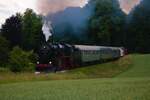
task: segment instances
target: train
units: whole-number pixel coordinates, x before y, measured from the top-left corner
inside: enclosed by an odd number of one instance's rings
[[[121,47],[112,47],[102,46],[84,45],[73,45],[62,43],[57,43],[53,44],[49,43],[50,44],[45,44],[38,50],[37,55],[38,53],[38,58],[36,66],[36,71],[54,71],[67,70],[75,68],[86,65],[91,64],[99,63],[111,60],[117,59],[126,55],[126,51],[125,48]]]

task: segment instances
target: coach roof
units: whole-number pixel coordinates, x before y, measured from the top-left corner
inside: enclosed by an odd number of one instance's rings
[[[75,48],[78,48],[80,50],[100,50],[100,46],[93,46],[81,45],[75,45]]]

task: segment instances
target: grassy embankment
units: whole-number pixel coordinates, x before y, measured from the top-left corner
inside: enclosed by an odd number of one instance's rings
[[[135,78],[131,79],[125,78],[118,79],[114,78],[116,79],[98,79],[78,80],[69,80],[49,81],[33,82],[21,83],[5,84],[1,84],[0,87],[0,100],[150,100],[150,79],[144,78]]]
[[[5,84],[1,80],[2,84],[0,84],[0,100],[54,100],[150,100],[150,55],[130,55],[117,61],[104,64],[97,65],[85,68],[81,68],[77,69],[64,73],[58,73],[54,75],[49,74],[51,75],[43,76],[36,76],[37,80],[44,80],[51,79],[52,77],[56,79],[69,79],[73,77],[80,78],[76,76],[75,72],[76,73],[78,73],[81,77],[82,78],[92,78],[94,77],[98,79],[72,80],[61,80],[45,81],[18,83]],[[35,78],[34,74],[28,74],[25,79],[25,74],[20,74],[22,75],[16,75],[16,80],[17,82],[20,78],[23,82],[26,78],[31,81],[35,80]],[[12,80],[13,78],[11,78],[7,80]],[[103,77],[104,78],[99,78],[99,77]],[[69,75],[71,76],[66,76]],[[30,78],[28,77],[31,76]],[[3,80],[5,79],[4,77]]]
[[[1,70],[0,75],[0,84],[5,83],[20,82],[31,81],[35,81],[52,80],[58,80],[75,79],[83,79],[100,78],[112,78],[128,69],[130,67],[131,67],[132,62],[131,60],[131,56],[126,56],[126,57],[119,59],[119,60],[107,63],[95,65],[81,68],[78,68],[73,70],[67,71],[63,73],[59,72],[57,73],[53,73],[36,75],[35,76],[34,72],[26,73],[13,73],[7,70]]]
[[[131,56],[132,62],[132,63],[128,71],[125,72],[117,76],[117,77],[121,77],[119,78],[124,77],[134,77],[132,78],[137,77],[142,77],[140,78],[146,77],[150,78],[150,55],[133,55]]]

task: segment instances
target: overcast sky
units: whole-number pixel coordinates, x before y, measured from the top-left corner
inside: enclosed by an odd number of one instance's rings
[[[36,9],[36,1],[38,0],[0,0],[0,24],[4,23],[5,19],[12,15],[13,14],[15,14],[17,12],[24,12],[26,8],[30,8],[35,9],[33,10],[37,12]]]
[[[19,12],[23,13],[24,12],[26,8],[30,8],[34,10],[37,14],[38,13],[37,4],[37,2],[40,0],[0,0],[0,26],[3,22],[4,24],[5,19],[11,16],[11,15],[17,13],[15,12]],[[135,3],[136,5],[139,0],[119,0],[122,1],[121,4],[121,6],[125,12],[128,12],[134,5]],[[79,0],[77,1],[79,2],[83,1],[81,2],[84,3],[83,0]],[[85,4],[86,2],[88,0],[85,0]],[[82,3],[78,3],[80,4]],[[78,5],[80,6],[82,5]]]
[[[140,0],[119,0],[121,5],[121,9],[122,8],[124,12],[129,13],[130,10],[136,5],[140,3]]]

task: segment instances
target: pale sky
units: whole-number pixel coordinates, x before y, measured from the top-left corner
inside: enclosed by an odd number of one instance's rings
[[[37,1],[40,1],[38,0],[0,0],[0,25],[4,23],[5,19],[11,16],[11,15],[17,13],[15,12],[19,12],[23,13],[24,12],[26,8],[30,8],[34,10],[37,14],[38,12],[38,11],[36,7],[37,7]],[[130,6],[126,6],[126,5],[130,5],[129,3],[133,4],[131,5],[132,7],[134,4],[135,3],[139,0],[122,0],[120,1],[124,1],[122,2],[122,7],[124,10],[125,11],[129,10],[130,9],[126,7],[130,7]],[[77,1],[80,2],[80,1],[81,0]],[[84,0],[86,1],[88,0]],[[81,6],[80,4],[79,6]],[[125,1],[125,4],[124,2]],[[131,2],[128,2],[129,1]]]
[[[17,13],[15,12],[19,12],[23,13],[24,12],[26,8],[30,8],[34,9],[35,12],[37,12],[36,9],[36,1],[38,0],[0,0],[0,26],[3,22],[4,24],[5,19],[11,16],[11,15]]]
[[[120,5],[123,11],[128,14],[129,12],[130,11],[131,11],[134,6],[140,3],[141,0],[118,0],[120,1]]]

